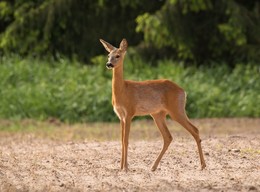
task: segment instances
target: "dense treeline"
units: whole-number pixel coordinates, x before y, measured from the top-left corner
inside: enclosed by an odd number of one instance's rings
[[[2,0],[0,4],[0,55],[15,53],[24,56],[28,55],[46,57],[55,57],[62,55],[82,61],[89,61],[92,57],[104,52],[97,39],[101,37],[112,43],[116,44],[125,36],[132,46],[136,46],[136,50],[145,58],[155,59],[168,58],[201,64],[206,64],[212,61],[224,61],[231,65],[238,61],[260,61],[260,4],[258,0],[217,0],[153,0],[114,0],[113,2],[104,0],[92,1],[68,0]]]
[[[224,60],[229,63],[233,63],[239,61],[259,60],[260,56],[260,2],[256,1],[234,0],[174,0],[167,0],[161,9],[154,14],[145,13],[137,18],[138,25],[137,30],[144,32],[145,41],[151,43],[155,48],[169,47],[175,54],[176,59],[190,60],[197,63],[214,60],[215,61]]]
[[[114,0],[113,2],[104,0],[94,1],[70,0],[32,0],[28,1],[14,0],[12,1],[4,1],[0,3],[1,10],[0,17],[1,24],[0,29],[1,34],[0,39],[0,45],[1,51],[5,53],[14,52],[23,55],[56,56],[60,54],[71,58],[74,57],[82,61],[87,61],[92,57],[100,53],[104,50],[100,45],[98,39],[102,37],[108,39],[113,43],[120,40],[124,37],[128,38],[133,46],[137,44],[142,40],[142,35],[135,32],[136,25],[135,20],[137,16],[146,12],[153,12],[164,3],[160,1],[155,1],[152,3],[148,0],[141,1],[137,0]]]

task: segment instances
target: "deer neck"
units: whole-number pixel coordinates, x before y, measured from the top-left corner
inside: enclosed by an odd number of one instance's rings
[[[121,65],[113,69],[112,86],[112,97],[113,101],[117,100],[121,96],[124,91],[123,88],[124,90],[124,85],[123,68],[123,62]]]

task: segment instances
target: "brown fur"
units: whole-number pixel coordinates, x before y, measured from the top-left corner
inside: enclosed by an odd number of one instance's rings
[[[184,90],[174,83],[168,80],[151,80],[139,82],[123,80],[123,62],[127,47],[127,42],[124,38],[120,44],[120,48],[116,48],[110,44],[100,39],[101,42],[105,48],[109,53],[107,67],[113,70],[112,87],[112,103],[115,112],[119,118],[122,129],[122,150],[121,169],[128,170],[127,158],[129,134],[131,121],[134,116],[147,115],[151,115],[155,123],[159,129],[164,140],[164,145],[159,155],[153,165],[152,170],[156,170],[157,166],[172,140],[172,137],[166,125],[165,119],[166,115],[170,115],[171,118],[179,123],[188,131],[189,131],[196,141],[198,148],[202,170],[206,167],[201,146],[201,142],[198,129],[190,122],[185,112],[186,96]]]

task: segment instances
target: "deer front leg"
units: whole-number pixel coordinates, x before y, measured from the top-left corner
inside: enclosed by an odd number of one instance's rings
[[[123,169],[124,165],[124,152],[125,154],[124,149],[125,149],[124,146],[124,136],[125,130],[124,132],[125,128],[125,122],[122,120],[120,120],[121,130],[121,143],[122,147],[121,160],[121,171]]]
[[[123,119],[121,123],[122,129],[122,151],[121,168],[123,170],[128,171],[128,165],[127,161],[128,147],[129,136],[130,130],[131,118],[127,118]]]

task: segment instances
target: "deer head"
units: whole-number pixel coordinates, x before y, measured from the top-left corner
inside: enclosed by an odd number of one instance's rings
[[[108,63],[107,61],[106,66],[108,69],[112,69],[117,67],[123,64],[123,61],[127,48],[128,45],[126,39],[123,39],[120,44],[119,48],[114,47],[114,46],[107,42],[101,39],[100,40],[100,41],[106,50],[109,52],[108,57]]]

